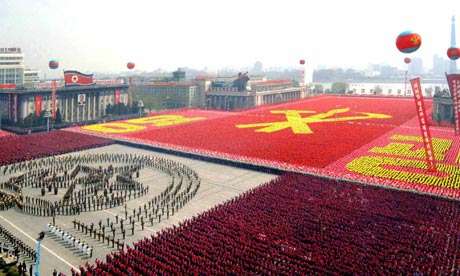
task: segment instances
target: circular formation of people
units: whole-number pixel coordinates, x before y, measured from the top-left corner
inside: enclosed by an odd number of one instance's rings
[[[176,211],[184,206],[196,193],[200,185],[200,179],[195,171],[180,163],[167,159],[152,156],[132,154],[103,153],[99,154],[69,155],[22,162],[0,167],[0,210],[16,207],[24,213],[39,216],[77,215],[84,212],[101,210],[121,206],[128,201],[149,194],[149,184],[140,182],[140,170],[149,169],[160,171],[167,174],[171,177],[171,181],[163,191],[155,196],[143,206],[145,210],[150,209],[150,217],[162,216],[159,210],[164,209]]]
[[[195,196],[200,186],[201,181],[196,172],[182,164],[168,159],[147,155],[124,153],[101,153],[58,156],[21,162],[0,167],[0,211],[12,208],[29,215],[47,217],[52,217],[52,223],[47,224],[46,229],[49,234],[55,236],[84,256],[92,258],[94,246],[88,243],[82,236],[104,243],[113,248],[124,249],[126,242],[126,232],[134,236],[135,224],[140,231],[148,223],[152,226],[173,215]],[[124,206],[115,217],[99,218],[95,221],[80,221],[77,216],[82,212],[91,212]],[[31,248],[22,246],[23,242],[10,234],[0,226],[0,235],[12,244],[15,250],[28,259],[36,257]],[[77,235],[56,225],[55,220],[56,216],[75,216],[72,221],[74,229],[82,234]],[[152,173],[156,176],[158,172],[169,176],[168,180],[162,181],[163,190],[149,193],[152,183],[151,177],[143,177]],[[127,207],[127,202],[144,196],[137,206]]]

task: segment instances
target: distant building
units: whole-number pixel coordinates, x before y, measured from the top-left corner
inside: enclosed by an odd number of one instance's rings
[[[134,86],[135,94],[137,98],[142,100],[145,108],[156,110],[178,108],[182,108],[199,107],[203,105],[203,98],[202,93],[205,92],[201,90],[199,85],[193,82],[155,82],[151,83],[146,83]]]
[[[229,110],[250,108],[266,104],[271,104],[304,98],[307,92],[299,87],[294,87],[291,80],[269,80],[265,81],[257,81],[253,82],[249,81],[247,91],[238,91],[238,87],[211,87],[210,91],[206,92],[206,104],[208,108],[215,109]]]
[[[455,16],[452,16],[451,23],[451,36],[450,47],[456,47],[456,40],[455,21]],[[449,73],[452,74],[457,72],[456,60],[451,60],[449,63]]]
[[[439,76],[444,76],[444,74],[448,71],[449,65],[449,61],[445,58],[441,56],[435,55],[433,57],[433,67],[432,71],[434,75]]]
[[[72,123],[79,123],[96,120],[100,119],[106,115],[107,106],[116,104],[117,102],[127,105],[128,101],[128,86],[123,84],[116,85],[92,85],[90,86],[58,87],[56,92],[57,106],[63,122]],[[39,116],[44,110],[50,110],[51,102],[51,88],[43,88],[41,89],[18,89],[0,90],[0,103],[1,117],[8,120],[13,123],[17,123],[29,116],[34,115]]]
[[[24,56],[20,48],[0,48],[0,84],[13,84],[19,87],[22,87],[24,83]]]
[[[40,78],[39,75],[40,71],[26,68],[24,71],[24,87],[27,88],[37,88],[40,82]]]
[[[258,61],[254,63],[252,70],[253,73],[257,74],[261,74],[263,71],[263,65],[261,61]]]
[[[180,81],[185,81],[186,77],[186,72],[184,71],[180,68],[177,69],[177,70],[173,72],[173,81],[179,82]]]
[[[409,63],[409,68],[408,70],[411,75],[421,75],[423,72],[423,62],[421,58],[415,58],[417,57],[413,58],[412,59],[412,60],[410,64]]]

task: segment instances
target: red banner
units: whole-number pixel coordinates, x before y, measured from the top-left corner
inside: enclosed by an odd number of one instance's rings
[[[460,133],[460,74],[450,74],[448,75],[446,74],[447,81],[449,86],[449,89],[453,99],[454,115],[455,131],[455,135],[459,135]]]
[[[436,171],[435,159],[433,149],[432,143],[432,139],[427,120],[426,110],[425,108],[423,95],[420,82],[420,78],[415,78],[410,80],[414,96],[416,107],[417,114],[422,135],[423,142],[425,150],[428,169],[430,171]]]
[[[42,96],[35,96],[35,114],[38,118],[40,116],[42,109]]]
[[[114,100],[114,104],[116,105],[120,103],[120,90],[118,89],[115,90]]]
[[[76,86],[87,85],[91,85],[95,84],[92,74],[84,74],[80,72],[76,71],[64,71],[64,75],[65,85],[68,86]]]
[[[16,84],[0,84],[0,89],[14,89],[16,88]]]
[[[57,85],[55,79],[54,81],[53,79],[51,87],[52,86],[51,103],[51,110],[52,118],[55,119],[56,117],[56,93]]]

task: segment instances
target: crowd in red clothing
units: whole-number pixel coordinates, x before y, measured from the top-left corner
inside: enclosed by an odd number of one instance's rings
[[[418,273],[429,275],[460,275],[460,256],[457,251],[460,246],[460,202],[392,190],[381,189],[310,176],[289,174],[248,192],[175,227],[165,230],[158,234],[135,243],[132,248],[107,255],[105,260],[81,268],[81,275],[119,275],[194,274],[203,273],[208,275],[237,274],[297,274],[302,275],[354,273],[358,275],[412,275]]]
[[[60,154],[101,146],[108,145],[114,143],[111,140],[83,134],[79,133],[73,133],[65,131],[51,131],[53,132],[35,134],[20,136],[14,136],[0,137],[0,166],[17,162],[36,159],[37,158]]]

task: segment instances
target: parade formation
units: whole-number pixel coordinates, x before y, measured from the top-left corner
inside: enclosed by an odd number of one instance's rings
[[[107,243],[107,247],[122,249],[126,246],[126,237],[134,235],[135,230],[143,230],[146,225],[152,226],[173,215],[196,195],[201,183],[197,173],[183,164],[163,158],[129,153],[103,153],[99,154],[79,154],[51,157],[16,163],[0,167],[0,210],[14,209],[27,215],[38,217],[47,217],[51,220],[46,226],[47,233],[62,240],[66,247],[74,248],[85,258],[92,258],[94,247],[56,224],[56,217],[65,216],[76,216],[72,221],[74,230],[94,241]],[[93,221],[82,220],[77,216],[84,212],[94,212],[122,206],[125,215],[103,218],[96,216]],[[142,176],[150,171],[164,174],[170,178],[167,185],[145,181]],[[127,202],[144,196],[149,198],[135,208],[128,208]],[[165,189],[155,195],[150,187],[156,184]],[[25,256],[34,255],[27,247],[19,247]],[[18,239],[17,245],[24,243]]]

